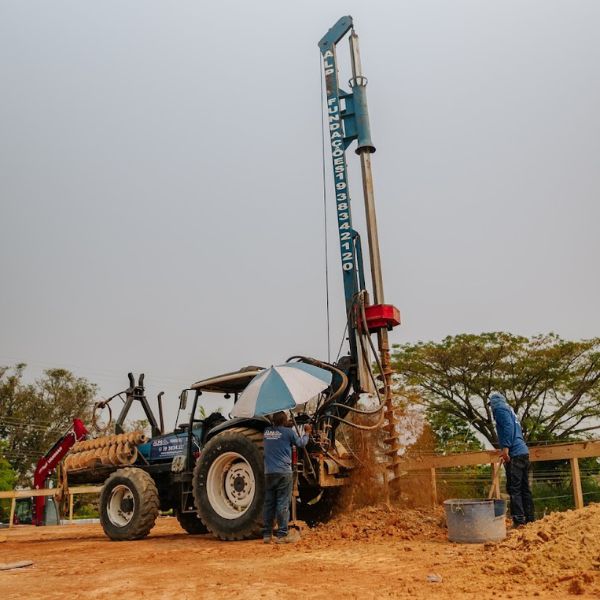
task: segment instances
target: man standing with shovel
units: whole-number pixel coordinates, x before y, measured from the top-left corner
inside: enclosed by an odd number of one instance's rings
[[[501,450],[500,457],[505,466],[507,481],[507,491],[510,496],[510,508],[514,526],[518,527],[530,522],[534,521],[534,506],[528,478],[530,465],[528,448],[524,440],[521,426],[514,412],[503,395],[494,391],[489,397],[488,402],[495,421],[498,439]]]
[[[264,522],[263,539],[264,543],[270,543],[273,533],[273,525],[276,518],[278,525],[276,538],[277,543],[292,543],[297,540],[296,536],[288,535],[289,514],[293,488],[292,449],[293,445],[300,448],[305,447],[309,440],[309,436],[312,431],[312,426],[308,424],[304,426],[304,434],[301,438],[289,425],[287,416],[285,412],[276,412],[272,418],[273,425],[264,429],[264,457],[265,479]]]
[[[301,438],[288,424],[288,418],[284,410],[291,409],[306,403],[329,388],[332,381],[332,372],[304,362],[299,361],[271,367],[260,371],[250,382],[237,400],[231,412],[232,417],[251,417],[273,415],[271,423],[264,431],[264,458],[265,488],[263,541],[270,544],[273,533],[273,523],[276,517],[278,524],[277,541],[281,543],[294,542],[297,538],[288,536],[289,511],[294,482],[294,473],[292,469],[292,446],[305,447],[313,427],[308,424],[304,426],[304,434]]]

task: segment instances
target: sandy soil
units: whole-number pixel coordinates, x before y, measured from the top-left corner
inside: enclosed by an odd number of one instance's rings
[[[343,516],[326,525],[306,533],[296,546],[265,545],[260,541],[224,543],[209,535],[191,536],[182,531],[174,518],[161,518],[147,540],[132,542],[112,542],[105,538],[99,525],[86,525],[36,528],[25,526],[0,531],[0,563],[32,559],[34,566],[0,573],[0,596],[3,600],[49,598],[113,599],[236,598],[445,598],[460,599],[537,598],[600,598],[600,504],[578,511],[554,515],[511,534],[503,544],[459,545],[448,542],[440,513],[424,514],[414,510],[368,507]]]

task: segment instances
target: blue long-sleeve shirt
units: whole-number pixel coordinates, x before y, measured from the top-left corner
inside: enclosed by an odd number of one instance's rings
[[[301,437],[297,435],[293,429],[281,426],[277,427],[267,427],[264,431],[264,458],[265,474],[286,473],[292,473],[292,445],[302,448],[306,446],[310,437],[306,434]]]
[[[528,448],[524,440],[521,426],[514,412],[501,394],[497,393],[490,398],[490,404],[494,419],[496,423],[496,428],[499,444],[501,448],[508,448],[510,457],[528,454]]]

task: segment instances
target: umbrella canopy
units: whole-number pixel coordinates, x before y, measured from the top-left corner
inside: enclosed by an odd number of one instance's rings
[[[287,364],[272,367],[261,372],[253,379],[242,393],[231,411],[232,417],[248,417],[268,415],[283,410],[290,409],[307,402],[325,389],[331,384],[332,376],[330,372],[315,366],[304,363],[285,363]]]

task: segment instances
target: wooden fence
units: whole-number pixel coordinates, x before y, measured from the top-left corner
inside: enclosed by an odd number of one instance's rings
[[[63,492],[61,487],[56,488],[44,489],[33,490],[35,489],[25,489],[6,491],[0,492],[0,499],[10,499],[11,501],[9,528],[14,526],[14,516],[17,498],[27,498],[43,496],[54,496],[58,497],[62,496]],[[70,487],[64,491],[68,498],[69,504],[69,520],[73,521],[73,504],[74,496],[82,494],[99,494],[103,486],[79,486],[77,487]]]
[[[437,482],[436,469],[490,464],[492,469],[491,485],[494,486],[494,496],[500,496],[499,479],[496,475],[500,467],[498,451],[487,451],[471,452],[446,455],[435,455],[409,458],[402,462],[402,468],[406,471],[430,471],[431,487],[431,501],[434,506],[438,505]],[[534,447],[530,447],[529,452],[530,462],[570,460],[574,501],[576,509],[584,506],[579,465],[579,458],[600,457],[600,441],[588,441],[573,443],[556,444]]]
[[[495,496],[500,495],[498,472],[500,465],[497,451],[487,451],[471,452],[446,455],[430,455],[405,459],[402,463],[402,469],[409,472],[416,471],[429,471],[431,483],[431,500],[434,507],[438,504],[437,481],[437,469],[483,465],[489,464],[492,469],[491,485]],[[530,462],[570,460],[574,501],[576,509],[584,506],[579,465],[579,458],[600,457],[600,440],[583,442],[547,445],[530,448]],[[61,496],[63,492],[61,487],[36,490],[28,489],[0,492],[0,499],[11,499],[10,519],[9,527],[13,526],[16,499],[41,496]],[[102,486],[80,486],[67,488],[63,491],[69,497],[69,520],[73,521],[73,500],[75,495],[84,494],[97,494],[101,492]]]

